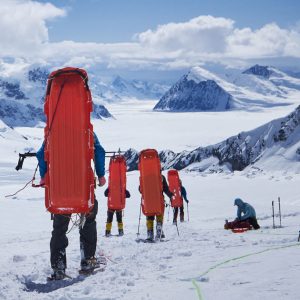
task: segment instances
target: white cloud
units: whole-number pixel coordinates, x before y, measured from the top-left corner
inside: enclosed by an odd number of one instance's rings
[[[218,52],[222,52],[225,50],[227,37],[233,30],[234,21],[230,19],[220,18],[215,18],[211,16],[200,16],[187,22],[181,23],[171,23],[159,26],[155,31],[150,30],[136,35],[137,40],[145,47],[150,47],[167,51],[188,50],[199,51],[203,53]]]
[[[291,28],[281,28],[275,23],[268,24],[256,30],[249,28],[237,28],[233,20],[219,17],[207,16],[200,16],[184,22],[159,25],[157,28],[136,34],[133,41],[126,43],[80,43],[72,41],[65,41],[57,43],[51,43],[48,36],[47,21],[54,18],[66,16],[66,11],[48,3],[44,4],[31,0],[1,0],[0,9],[0,38],[1,42],[0,57],[8,56],[17,57],[22,57],[34,62],[43,61],[53,66],[74,65],[81,67],[89,67],[96,64],[108,69],[181,69],[209,62],[231,65],[241,65],[250,62],[274,59],[282,62],[286,58],[299,62],[300,56],[300,23]]]
[[[49,3],[44,3],[46,4],[28,0],[1,0],[0,7],[0,37],[1,43],[0,54],[3,56],[7,55],[14,56],[27,56],[36,55],[41,46],[49,40],[48,34],[48,30],[46,25],[46,21],[58,17],[65,16],[65,11]]]

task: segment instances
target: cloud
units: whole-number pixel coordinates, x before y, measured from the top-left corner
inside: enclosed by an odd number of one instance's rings
[[[221,18],[217,18],[210,16],[201,16],[191,19],[190,21],[182,23],[171,23],[159,26],[155,31],[148,30],[135,36],[138,41],[145,47],[150,47],[167,51],[176,51],[180,50],[191,51],[199,51],[203,53],[220,53],[224,51],[226,47],[227,36],[232,33],[233,29],[234,21],[230,19]]]
[[[228,36],[228,46],[227,53],[233,57],[245,58],[245,59],[249,58],[276,57],[292,56],[293,57],[300,57],[300,31],[284,29],[280,28],[277,24],[273,23],[264,26],[258,30],[254,31],[249,28],[239,29],[235,29],[233,33]]]
[[[49,3],[43,3],[27,0],[1,0],[0,9],[0,35],[1,45],[0,52],[1,56],[9,55],[12,56],[35,56],[43,44],[49,42],[48,31],[46,21],[59,17],[65,16],[66,12],[62,9],[56,7]]]
[[[53,19],[66,16],[66,11],[49,3],[42,3],[31,0],[1,0],[0,9],[0,58],[5,56],[20,57],[32,62],[44,62],[49,65],[57,66],[70,65],[76,65],[80,67],[89,67],[97,65],[107,69],[126,69],[130,70],[153,69],[163,70],[184,69],[196,65],[208,63],[222,63],[230,66],[245,65],[250,62],[257,61],[282,61],[286,60],[300,62],[300,23],[290,28],[281,28],[275,23],[267,24],[260,28],[255,30],[249,27],[245,28],[238,28],[235,24],[234,20],[226,18],[209,16],[199,16],[185,22],[164,24],[152,29],[134,35],[133,40],[126,43],[80,43],[72,41],[67,41],[52,43],[48,33],[47,22]]]

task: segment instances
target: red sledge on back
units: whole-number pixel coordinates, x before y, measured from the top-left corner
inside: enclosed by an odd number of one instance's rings
[[[140,152],[139,159],[140,183],[140,191],[142,195],[142,211],[145,216],[149,216],[162,215],[164,210],[163,188],[162,183],[161,169],[160,160],[157,151],[154,149],[147,149]]]
[[[123,155],[116,155],[111,157],[109,167],[109,182],[108,186],[109,190],[108,195],[108,209],[111,210],[116,210],[116,211],[124,209],[126,204],[126,163],[125,159]]]
[[[183,199],[181,195],[181,185],[179,175],[177,170],[169,170],[167,175],[168,177],[169,189],[173,194],[171,205],[173,207],[182,207],[183,205]]]
[[[88,213],[94,205],[94,175],[91,166],[91,161],[94,156],[93,128],[90,122],[90,114],[92,110],[92,100],[90,91],[88,85],[88,79],[87,74],[84,70],[75,68],[65,68],[51,73],[48,79],[46,98],[44,108],[45,113],[47,117],[47,122],[45,130],[45,158],[47,165],[47,172],[45,178],[45,204],[48,211],[55,214]]]

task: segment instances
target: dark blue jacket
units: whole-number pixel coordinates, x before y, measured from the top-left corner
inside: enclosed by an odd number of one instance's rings
[[[242,201],[241,199],[237,198],[236,200],[235,198],[234,205],[236,205],[238,207],[237,214],[237,218],[241,221],[245,220],[249,218],[256,218],[256,214],[255,210],[251,205],[247,203]]]
[[[105,151],[103,147],[101,145],[98,138],[94,132],[94,156],[96,173],[98,177],[101,177],[105,175]],[[42,179],[44,177],[47,171],[47,166],[46,162],[44,158],[44,146],[45,148],[44,142],[41,147],[36,154],[38,161],[39,166],[40,176]]]

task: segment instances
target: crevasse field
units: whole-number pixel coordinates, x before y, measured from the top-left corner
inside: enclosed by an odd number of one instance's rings
[[[29,139],[23,143],[7,140],[1,133],[0,184],[0,207],[1,211],[0,232],[0,299],[133,299],[207,299],[211,300],[260,299],[299,299],[300,253],[298,239],[300,211],[299,176],[293,168],[288,172],[265,170],[256,174],[249,169],[231,174],[208,174],[179,172],[187,191],[189,200],[189,222],[187,218],[187,210],[185,205],[186,221],[178,224],[179,234],[172,222],[172,212],[166,209],[164,227],[166,242],[152,244],[136,243],[139,215],[140,195],[138,191],[139,172],[128,172],[128,190],[132,193],[124,213],[124,237],[104,238],[107,206],[103,188],[96,188],[96,196],[99,202],[98,225],[98,254],[107,256],[108,262],[106,270],[87,277],[78,276],[80,258],[78,229],[74,228],[68,235],[70,244],[67,249],[68,265],[67,273],[74,279],[47,283],[46,278],[51,272],[49,260],[49,244],[52,227],[50,215],[44,208],[44,190],[28,187],[12,198],[3,197],[15,192],[31,179],[36,163],[34,158],[25,161],[23,170],[18,172],[14,170],[18,158],[17,154],[30,145],[36,149],[41,145],[43,136],[43,128],[16,128],[18,132]],[[253,129],[273,119],[287,115],[294,107],[274,108],[258,112],[244,112],[236,111],[216,113],[160,113],[151,111],[154,101],[122,103],[108,106],[116,120],[94,121],[94,128],[106,150],[126,150],[131,147],[140,150],[147,148],[166,149],[181,151],[216,143],[241,131]],[[236,234],[223,229],[224,219],[235,219],[236,209],[232,203],[237,196],[255,206],[261,230]],[[275,201],[275,212],[278,213],[278,196],[281,200],[282,212],[282,228],[272,229],[272,213],[271,202]],[[146,236],[145,216],[141,216],[141,238]],[[117,225],[114,219],[112,232],[117,234]],[[276,215],[275,223],[279,227],[279,219]]]

